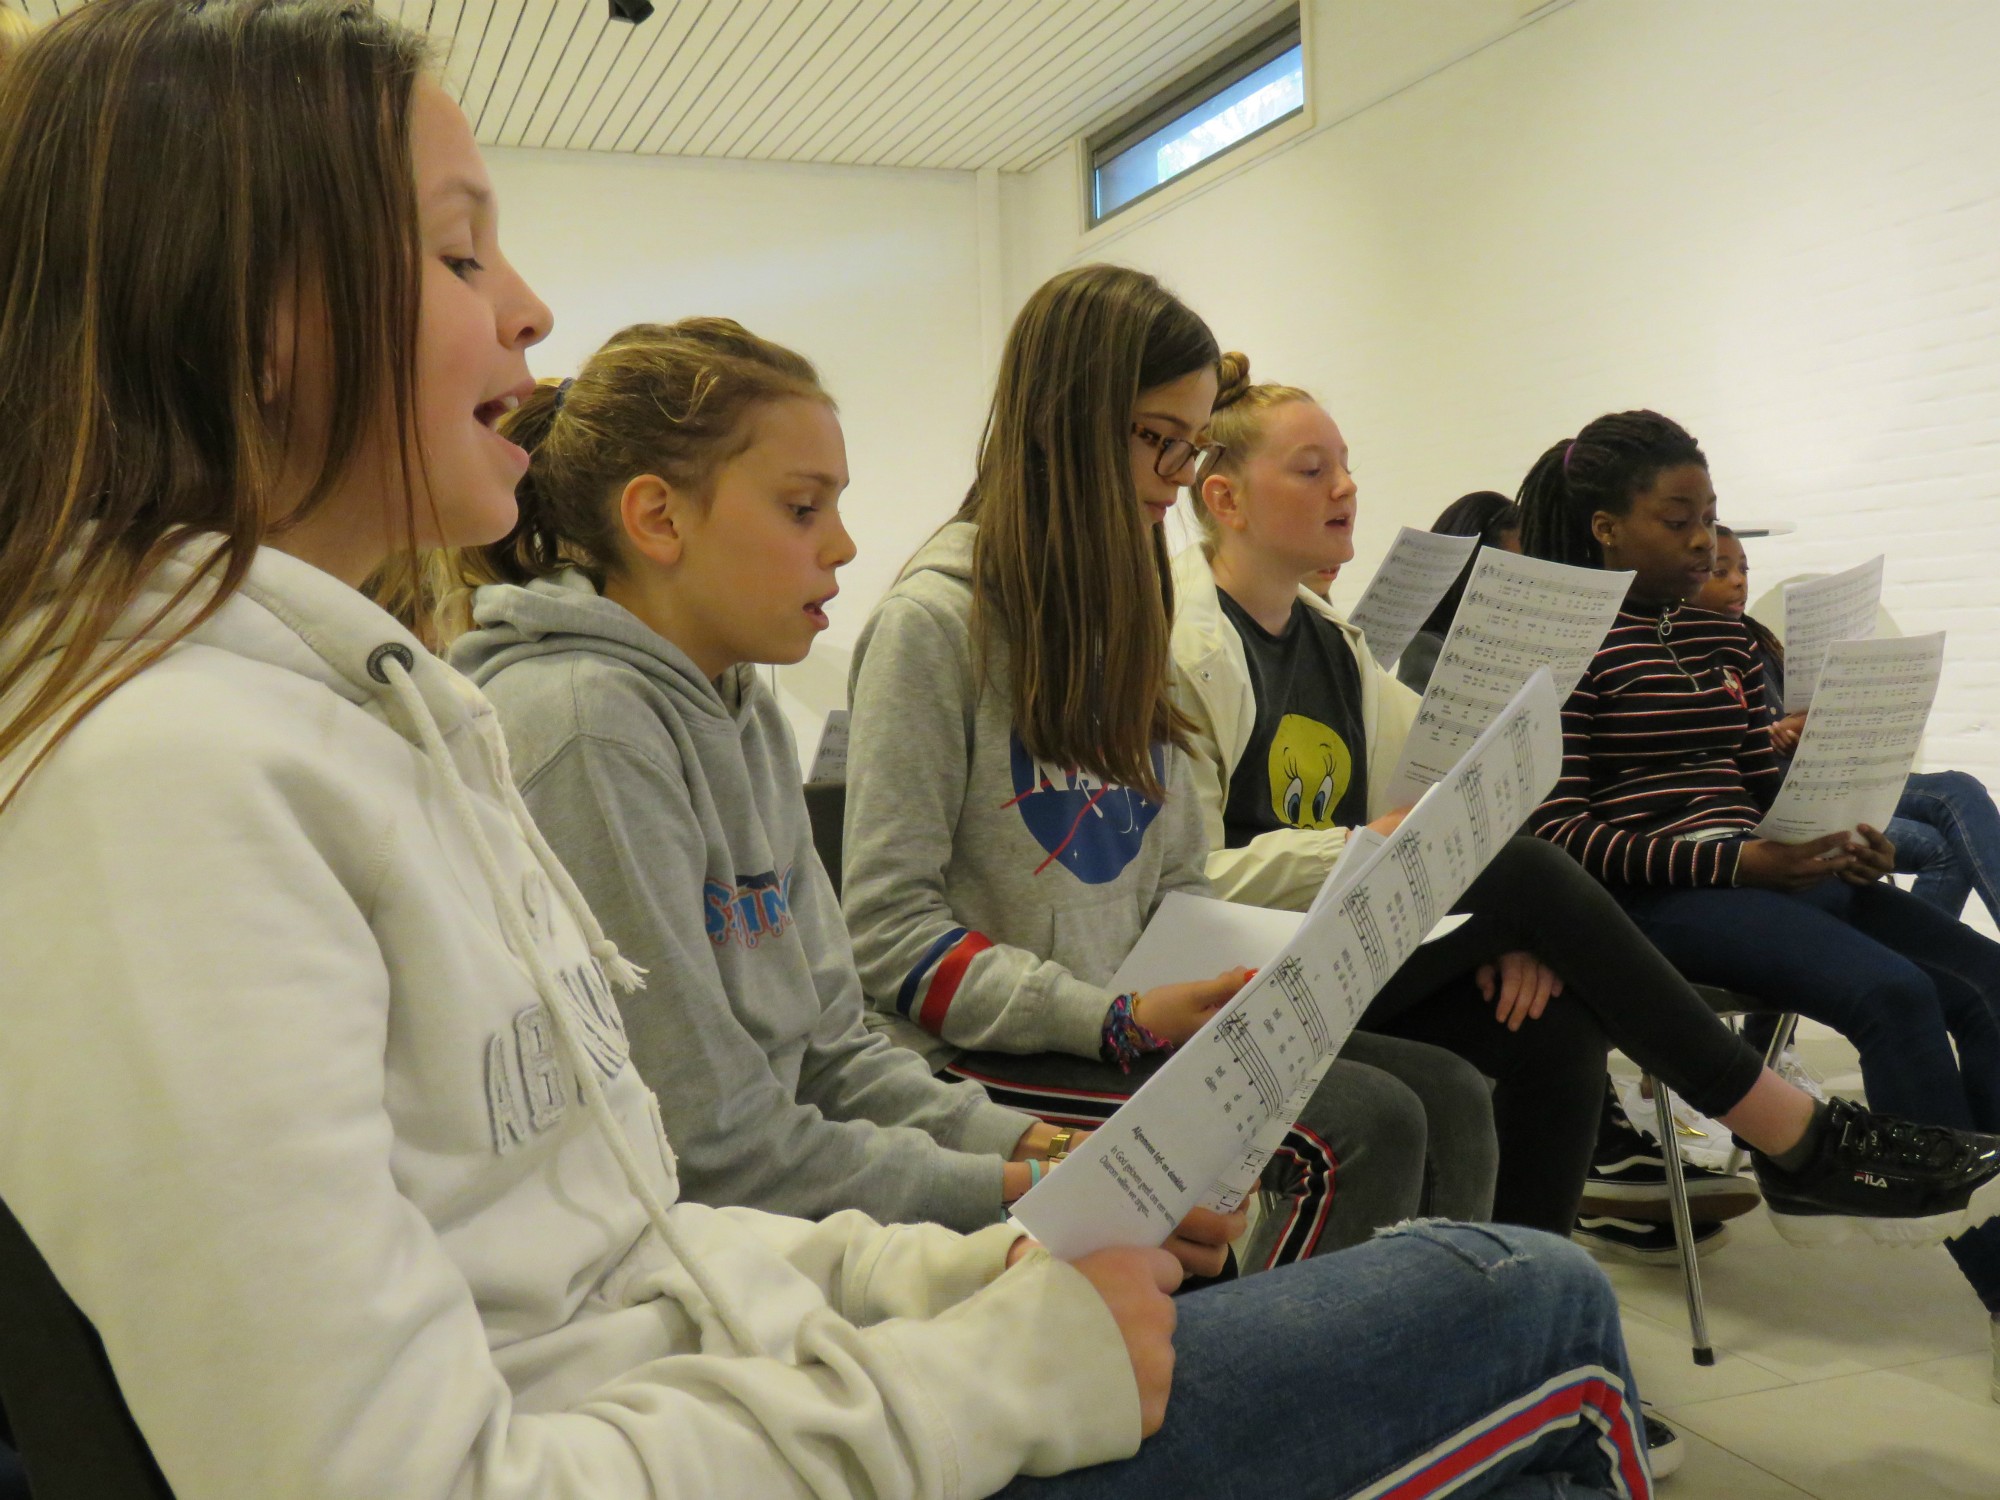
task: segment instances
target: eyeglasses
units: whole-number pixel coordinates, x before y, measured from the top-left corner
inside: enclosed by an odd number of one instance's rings
[[[1222,444],[1195,444],[1183,439],[1168,437],[1136,423],[1131,428],[1132,435],[1146,446],[1156,451],[1155,471],[1161,478],[1172,479],[1184,472],[1190,463],[1203,464],[1212,463],[1226,451]]]

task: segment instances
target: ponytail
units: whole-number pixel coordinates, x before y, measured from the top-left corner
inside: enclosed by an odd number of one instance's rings
[[[1516,497],[1522,513],[1521,542],[1525,554],[1573,566],[1602,568],[1602,549],[1592,532],[1592,518],[1599,512],[1622,516],[1663,470],[1687,464],[1708,465],[1704,454],[1691,435],[1670,419],[1648,409],[1605,415],[1586,425],[1575,438],[1557,442],[1541,455],[1524,480]]]

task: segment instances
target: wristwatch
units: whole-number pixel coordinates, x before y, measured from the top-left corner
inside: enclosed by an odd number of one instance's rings
[[[1065,1159],[1070,1152],[1075,1135],[1073,1130],[1065,1128],[1056,1130],[1051,1138],[1045,1160],[1048,1166],[1052,1167]]]

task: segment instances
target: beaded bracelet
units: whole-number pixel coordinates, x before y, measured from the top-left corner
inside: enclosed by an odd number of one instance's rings
[[[1116,1063],[1120,1070],[1129,1073],[1142,1056],[1170,1049],[1172,1044],[1139,1022],[1133,1013],[1138,995],[1127,993],[1115,997],[1106,1016],[1101,1051],[1106,1060]]]

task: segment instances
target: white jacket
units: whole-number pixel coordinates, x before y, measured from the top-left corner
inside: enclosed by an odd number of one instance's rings
[[[985,1496],[1018,1471],[1048,1473],[1131,1454],[1139,1444],[1137,1394],[1114,1320],[1080,1274],[1041,1255],[1000,1275],[1013,1229],[884,1228],[853,1212],[817,1224],[682,1203],[654,1100],[635,1075],[605,973],[632,979],[525,818],[482,696],[361,596],[305,563],[265,549],[238,593],[191,638],[92,712],[0,813],[0,903],[8,932],[0,982],[0,1192],[102,1336],[130,1407],[180,1500],[214,1497],[594,1497]],[[188,571],[184,554],[128,619],[144,620]],[[26,752],[0,763],[0,793],[19,779]]]
[[[1210,850],[1206,871],[1217,897],[1250,904],[1304,911],[1347,842],[1346,829],[1281,829],[1262,834],[1240,848],[1224,848],[1224,816],[1230,777],[1247,747],[1255,724],[1256,707],[1247,658],[1240,636],[1224,615],[1209,561],[1199,545],[1174,558],[1175,617],[1172,632],[1175,700],[1195,725],[1190,752]],[[1421,700],[1409,688],[1376,664],[1360,632],[1310,590],[1300,587],[1300,598],[1338,626],[1354,654],[1360,682],[1370,821],[1391,810],[1385,793]]]

